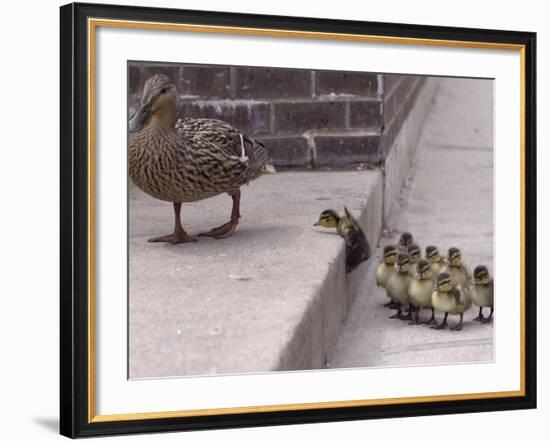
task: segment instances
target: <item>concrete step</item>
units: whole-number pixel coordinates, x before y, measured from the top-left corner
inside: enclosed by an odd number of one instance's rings
[[[312,226],[322,209],[333,208],[341,212],[346,205],[361,221],[372,247],[376,246],[382,226],[383,185],[381,172],[377,170],[317,171],[285,172],[263,177],[243,188],[240,227],[235,235],[222,241],[200,237],[197,242],[177,245],[148,243],[146,238],[171,231],[173,224],[172,204],[152,199],[133,186],[130,191],[129,254],[129,369],[131,378],[253,372],[323,368],[334,347],[358,288],[368,269],[370,262],[365,262],[349,275],[345,274],[343,241],[335,233]],[[211,199],[183,205],[182,212],[183,225],[192,236],[226,222],[230,214],[231,200],[226,194]]]
[[[454,245],[461,249],[466,266],[472,271],[477,264],[485,264],[493,275],[493,233],[494,225],[493,196],[493,83],[488,80],[443,79],[434,100],[435,103],[425,122],[410,179],[401,195],[402,206],[395,213],[395,228],[399,231],[410,231],[420,246],[437,245],[443,254]],[[387,319],[393,312],[382,306],[387,300],[386,292],[375,285],[374,264],[364,281],[330,361],[332,368],[351,367],[420,365],[447,363],[486,362],[494,360],[494,324],[484,325],[471,321],[479,314],[475,305],[465,313],[462,332],[435,331],[426,326],[409,326],[404,321]],[[382,239],[379,248],[374,251],[374,260],[380,260],[383,246],[398,241],[396,235]],[[457,323],[457,316],[450,316],[450,325]],[[423,311],[421,320],[429,318],[429,311]],[[437,314],[437,319],[442,320],[442,314]]]

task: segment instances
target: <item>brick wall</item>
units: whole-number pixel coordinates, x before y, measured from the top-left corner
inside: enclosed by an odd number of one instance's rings
[[[144,82],[150,75],[163,72],[174,80],[181,96],[180,116],[218,118],[228,122],[266,144],[272,164],[278,166],[310,167],[341,166],[359,163],[377,164],[383,161],[409,112],[424,82],[424,77],[365,73],[271,68],[210,66],[169,64],[131,63],[129,67],[129,95],[130,113],[136,108]]]

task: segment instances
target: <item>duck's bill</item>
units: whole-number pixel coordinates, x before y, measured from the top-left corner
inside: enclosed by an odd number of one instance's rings
[[[136,112],[129,122],[129,132],[136,132],[140,130],[143,126],[148,117],[149,109],[147,105],[142,105]]]
[[[320,221],[318,221],[314,223],[313,226],[319,226],[320,225]]]

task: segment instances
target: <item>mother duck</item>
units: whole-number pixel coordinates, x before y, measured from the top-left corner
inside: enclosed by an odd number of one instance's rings
[[[141,190],[155,198],[173,203],[175,216],[175,229],[171,234],[150,238],[149,242],[164,242],[179,243],[195,241],[183,228],[181,221],[181,203],[201,200],[227,192],[234,199],[230,222],[199,235],[220,238],[228,237],[234,233],[239,222],[240,186],[266,173],[274,173],[274,168],[266,163],[267,155],[263,145],[223,121],[212,119],[177,119],[179,103],[176,87],[168,76],[159,74],[151,77],[145,83],[140,107],[129,122],[129,131],[137,133],[129,148],[129,173],[132,180]]]

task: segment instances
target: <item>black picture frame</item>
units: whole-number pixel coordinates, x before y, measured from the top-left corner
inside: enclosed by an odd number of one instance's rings
[[[536,404],[536,120],[536,33],[460,28],[259,15],[76,3],[62,6],[60,10],[60,198],[60,317],[60,431],[63,436],[74,437],[169,431],[226,428],[413,416],[535,408]],[[88,383],[89,379],[88,363],[89,359],[88,245],[88,118],[87,21],[90,17],[121,20],[179,23],[344,34],[385,36],[446,41],[475,42],[520,45],[524,53],[524,92],[525,180],[524,209],[525,265],[523,282],[525,291],[524,344],[524,394],[519,396],[378,405],[261,412],[218,415],[108,421],[93,421],[89,407]]]

